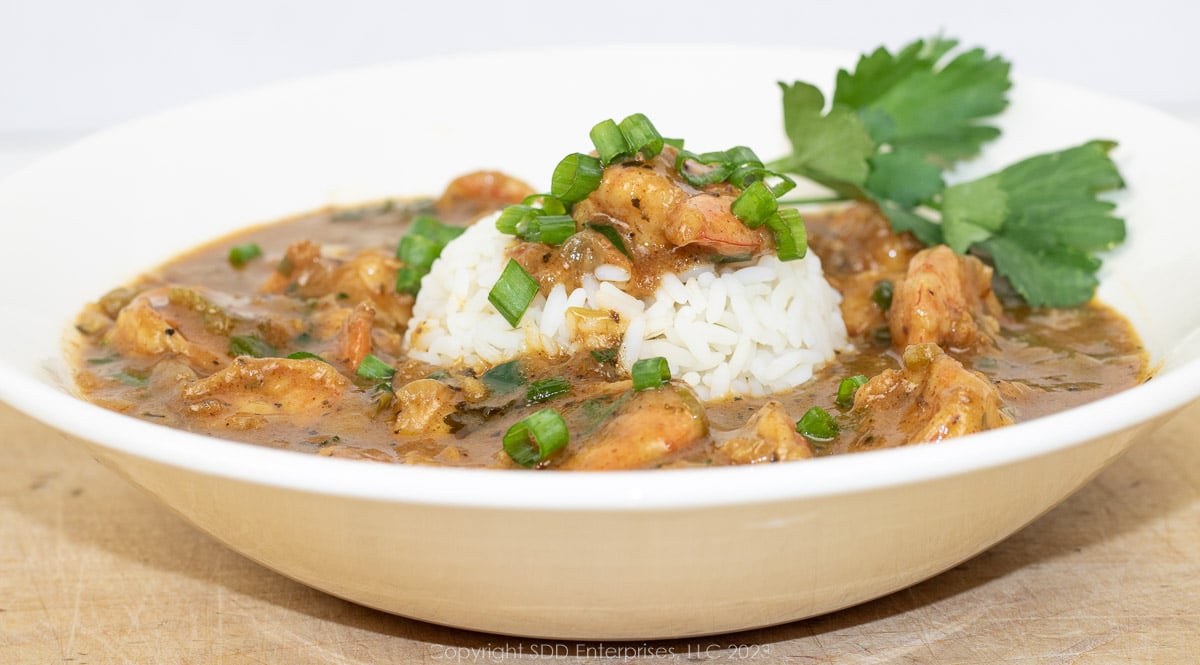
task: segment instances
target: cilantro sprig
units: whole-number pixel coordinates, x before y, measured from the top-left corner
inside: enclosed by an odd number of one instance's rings
[[[1114,204],[1096,198],[1099,193],[1124,186],[1109,153],[1116,143],[1102,140],[1032,157],[985,177],[947,186],[944,170],[979,154],[983,146],[1001,133],[986,120],[1006,109],[1010,63],[978,48],[955,53],[957,41],[938,37],[914,42],[893,53],[882,47],[859,58],[853,71],[839,70],[830,105],[817,87],[805,82],[781,83],[784,125],[793,153],[768,165],[774,169],[798,174],[825,186],[842,197],[875,203],[898,231],[909,231],[927,245],[946,244],[959,253],[972,252],[991,257],[996,269],[1028,303],[1037,306],[1069,306],[1084,303],[1095,293],[1098,252],[1109,249],[1124,240],[1124,222],[1113,214]]]

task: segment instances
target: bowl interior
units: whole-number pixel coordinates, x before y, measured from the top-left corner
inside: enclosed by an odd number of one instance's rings
[[[82,304],[188,248],[237,229],[327,205],[439,191],[453,176],[478,168],[499,168],[544,188],[559,157],[587,146],[587,130],[599,119],[645,112],[666,135],[687,137],[690,147],[706,151],[744,143],[768,159],[786,153],[776,81],[804,80],[828,87],[837,68],[854,62],[850,54],[823,51],[695,47],[626,48],[523,52],[410,62],[293,82],[211,100],[137,121],[91,137],[0,183],[0,260],[13,278],[0,283],[0,316],[12,323],[0,332],[0,396],[29,412],[116,447],[168,436],[143,423],[113,418],[72,398],[69,374],[60,353],[63,333]],[[1187,220],[1189,177],[1200,171],[1200,131],[1153,110],[1049,82],[1018,78],[1009,110],[998,120],[1005,135],[962,171],[963,177],[988,171],[1022,157],[1100,137],[1119,141],[1116,157],[1129,189],[1114,196],[1129,224],[1129,240],[1105,260],[1100,297],[1130,317],[1160,370],[1156,384],[1172,381],[1172,391],[1152,384],[1111,399],[1148,417],[1194,398],[1200,389],[1200,309],[1187,293],[1200,277],[1194,250],[1200,246],[1200,228]],[[1082,416],[1062,415],[1021,425],[1028,446],[1070,439],[1075,417],[1093,423],[1107,408]],[[704,77],[662,74],[687,71],[698,61],[706,62]],[[1008,455],[1037,453],[999,443],[988,444]],[[227,454],[253,457],[261,454],[233,444]],[[904,451],[899,461],[944,453]],[[166,459],[173,453],[138,448],[136,452]],[[185,451],[198,437],[178,437]],[[595,63],[581,76],[576,64]]]

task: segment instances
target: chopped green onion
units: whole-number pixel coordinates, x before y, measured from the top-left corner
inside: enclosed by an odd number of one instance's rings
[[[538,281],[528,274],[516,260],[510,258],[499,278],[487,295],[487,299],[513,328],[517,326],[530,304],[538,293]]]
[[[616,248],[619,251],[627,257],[632,258],[631,254],[626,247],[620,234],[615,227],[606,224],[588,223],[585,226],[599,233],[608,239]]]
[[[807,252],[807,241],[806,228],[799,212],[792,208],[780,209],[765,222],[773,232],[775,240],[777,257],[782,261],[794,260],[803,258]]]
[[[749,228],[758,228],[777,212],[778,206],[776,198],[764,183],[756,181],[746,188],[731,205],[731,212]]]
[[[729,176],[728,181],[732,184],[743,189],[754,183],[760,182],[767,176],[773,173],[760,165],[746,164],[742,164],[735,167]]]
[[[892,303],[894,292],[894,284],[889,280],[881,280],[875,286],[871,294],[871,299],[879,308],[885,312],[889,310]]]
[[[520,360],[512,360],[495,366],[489,369],[481,375],[480,379],[493,394],[505,394],[526,384],[527,380]]]
[[[726,151],[727,161],[736,166],[745,166],[762,167],[763,163],[754,152],[753,150],[745,146],[736,146]]]
[[[603,168],[598,158],[580,153],[574,153],[563,158],[554,170],[551,180],[551,195],[566,204],[572,204],[584,199],[599,186],[602,176]]]
[[[229,253],[229,261],[235,268],[240,268],[247,264],[249,261],[262,255],[262,251],[259,245],[255,243],[248,243],[232,247]]]
[[[576,232],[575,219],[567,215],[545,215],[538,218],[538,233],[537,241],[549,245],[559,245]]]
[[[524,236],[530,226],[536,223],[536,218],[543,213],[538,209],[526,204],[513,204],[503,209],[495,223],[497,230],[510,235],[519,235]]]
[[[777,198],[786,194],[796,187],[796,182],[790,176],[773,171],[769,171],[764,174],[764,177],[769,177],[776,178],[780,181],[770,187],[772,192]]]
[[[551,377],[532,382],[527,389],[526,400],[526,404],[533,404],[543,402],[553,398],[567,393],[570,389],[570,382],[564,378],[558,377]]]
[[[286,356],[287,359],[297,360],[304,359],[314,359],[326,362],[324,358],[316,354],[305,351],[297,351]]]
[[[640,152],[645,159],[652,159],[660,153],[664,144],[664,140],[651,122],[644,114],[636,113],[624,118],[619,125],[620,130],[628,144],[634,153]]]
[[[538,282],[531,276],[514,260],[510,259],[497,282],[490,291],[488,297],[489,302],[500,312],[512,327],[516,327],[528,307],[538,292]]]
[[[401,266],[397,271],[395,286],[395,290],[399,293],[407,293],[415,295],[419,292],[421,281],[424,276],[428,271],[423,269],[410,266]]]
[[[127,369],[113,375],[113,377],[125,385],[132,387],[146,387],[149,383],[149,374],[142,371],[131,369]]]
[[[412,220],[406,235],[413,235],[426,238],[438,244],[443,246],[467,230],[463,227],[443,223],[435,217],[427,215],[419,215]]]
[[[839,428],[833,417],[826,411],[819,407],[811,407],[796,424],[796,431],[808,439],[820,442],[832,440],[838,434]]]
[[[274,347],[259,337],[252,335],[245,336],[231,336],[229,346],[228,352],[231,357],[246,356],[250,356],[258,358],[276,356],[278,352]]]
[[[541,208],[533,208],[536,210],[541,210],[540,214],[553,215],[567,214],[567,210],[565,204],[548,193],[537,194],[531,195],[522,200],[521,205],[532,207],[535,202],[541,202]]]
[[[359,364],[356,370],[356,374],[361,377],[368,379],[380,381],[387,381],[391,379],[396,372],[396,369],[384,361],[372,354],[367,354]]]
[[[664,144],[671,146],[677,150],[683,150],[685,142],[683,138],[668,138],[664,137],[663,140]]]
[[[444,224],[443,223],[438,230],[438,238],[443,246],[462,235],[466,231],[466,227]]]
[[[556,410],[549,408],[537,412],[515,423],[503,436],[503,448],[513,461],[525,467],[532,467],[567,445],[569,441],[569,432],[564,419]]]
[[[863,375],[855,375],[845,378],[840,382],[837,390],[836,403],[839,407],[845,409],[850,407],[853,403],[854,397],[857,389],[868,381],[867,377]]]
[[[631,375],[634,391],[640,391],[660,387],[670,381],[671,377],[669,365],[664,357],[655,357],[636,361],[631,368]]]
[[[675,169],[689,184],[695,187],[701,187],[725,181],[733,171],[733,167],[728,161],[728,155],[724,152],[711,152],[697,155],[686,150],[680,150],[676,156]],[[697,173],[692,173],[685,167],[688,160],[704,166],[711,166],[711,169]]]
[[[396,254],[399,259],[411,266],[421,268],[429,268],[440,254],[443,247],[434,239],[410,233],[404,236],[400,242]]]
[[[607,349],[591,350],[590,354],[598,363],[603,364],[611,363],[618,357],[619,349],[615,348],[609,348]]]
[[[465,228],[441,223],[437,218],[425,215],[414,218],[408,230],[399,243],[395,255],[406,264],[398,270],[395,284],[396,292],[416,294],[419,290],[421,278],[427,273],[434,262],[441,254],[447,244],[464,232]]]
[[[594,126],[590,131],[589,135],[596,149],[601,163],[606,166],[618,160],[630,157],[633,153],[628,142],[618,126],[612,119],[606,119]]]

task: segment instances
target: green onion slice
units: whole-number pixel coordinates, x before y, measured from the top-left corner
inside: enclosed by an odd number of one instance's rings
[[[875,286],[870,297],[873,302],[883,311],[888,311],[892,303],[894,292],[894,284],[889,280],[881,280]]]
[[[534,404],[546,401],[567,393],[570,389],[570,384],[567,379],[559,377],[551,377],[532,382],[527,389],[526,398],[526,404]]]
[[[575,220],[567,215],[544,215],[538,219],[538,226],[537,241],[549,245],[559,245],[576,232]]]
[[[497,365],[489,369],[482,374],[480,379],[493,394],[505,394],[526,384],[527,380],[522,363],[518,360],[512,360]]]
[[[466,228],[441,223],[436,217],[424,215],[415,217],[398,245],[395,255],[406,264],[398,270],[395,286],[397,292],[415,294],[419,291],[421,278],[428,272],[433,263],[441,254],[447,244],[464,232]]]
[[[836,403],[839,408],[846,409],[853,405],[854,396],[859,387],[867,383],[868,379],[865,375],[856,375],[845,378],[840,382],[837,390]]]
[[[551,195],[566,204],[572,204],[584,199],[599,186],[602,176],[603,168],[598,158],[580,153],[573,153],[562,159],[553,172],[551,182]]]
[[[423,269],[410,266],[401,266],[397,271],[395,286],[395,290],[399,293],[417,294],[420,288],[421,280],[428,271]]]
[[[590,355],[599,363],[604,364],[613,362],[617,357],[619,353],[619,348],[609,348],[607,349],[591,350]]]
[[[636,361],[631,368],[631,376],[633,383],[633,389],[637,391],[658,388],[670,381],[671,377],[669,365],[666,359],[661,356]]]
[[[229,346],[228,352],[231,357],[246,356],[251,356],[257,358],[278,356],[277,350],[271,345],[259,337],[252,335],[244,336],[231,336]]]
[[[246,244],[238,245],[231,248],[229,254],[229,260],[230,264],[237,268],[241,268],[253,259],[261,256],[262,252],[261,247],[255,243],[248,243]]]
[[[515,423],[503,436],[503,448],[513,461],[525,467],[532,467],[567,445],[569,441],[569,432],[565,421],[557,411],[549,407],[537,412]]]
[[[324,358],[316,354],[306,351],[297,351],[286,356],[287,359],[297,360],[304,359],[314,359],[326,362]]]
[[[411,266],[428,269],[439,256],[444,247],[435,240],[421,235],[409,234],[401,238],[396,254],[399,259]]]
[[[532,207],[534,203],[540,203],[541,207],[534,210],[540,210],[541,214],[552,215],[559,215],[567,213],[567,208],[563,202],[555,198],[550,193],[542,193],[529,196],[522,200],[521,205]]]
[[[779,209],[776,213],[766,220],[766,224],[773,232],[775,240],[777,256],[782,261],[794,260],[803,258],[807,251],[807,239],[806,228],[799,212],[794,209]]]
[[[601,163],[606,166],[616,161],[630,157],[634,153],[624,135],[616,123],[611,119],[606,119],[594,126],[590,131],[589,135],[596,149]]]
[[[497,282],[489,292],[488,300],[515,329],[526,310],[538,292],[538,282],[531,276],[514,260],[510,259]]]
[[[680,150],[676,157],[674,168],[689,184],[695,187],[701,187],[725,181],[733,171],[734,166],[729,163],[727,152],[709,152],[698,155],[686,150]],[[694,173],[685,167],[688,161],[704,166],[709,166],[713,168]]]
[[[372,354],[367,354],[360,363],[356,370],[356,374],[361,377],[373,380],[382,381],[390,380],[395,373],[396,369],[384,361]]]
[[[149,375],[147,373],[132,369],[128,369],[117,373],[112,376],[125,385],[133,387],[146,387],[149,383]]]
[[[636,113],[628,116],[619,123],[619,128],[627,143],[634,153],[640,152],[644,158],[648,160],[653,158],[661,152],[664,144],[664,140],[655,127],[645,115],[640,113]]]
[[[833,417],[826,411],[819,407],[811,407],[796,424],[796,430],[807,439],[822,442],[831,440],[838,434],[839,428]]]
[[[542,214],[540,210],[524,203],[506,206],[497,218],[495,223],[497,230],[510,235],[523,235],[531,224],[536,223],[536,217]]]
[[[611,225],[595,223],[588,223],[584,225],[599,233],[609,240],[616,248],[619,251],[627,257],[632,258],[631,254],[625,245],[622,237],[617,229]]]
[[[777,212],[778,206],[777,199],[762,181],[756,181],[746,188],[731,205],[731,212],[749,228],[758,228]]]
[[[443,245],[465,232],[465,227],[457,226],[443,223],[435,217],[428,215],[418,215],[413,220],[406,235],[415,235],[427,238]]]
[[[736,146],[726,151],[727,161],[736,166],[743,166],[762,167],[763,163],[752,149],[746,146]]]
[[[784,174],[772,171],[768,171],[764,174],[764,178],[769,177],[778,180],[775,184],[770,186],[772,193],[777,197],[781,197],[796,187],[796,182],[790,177]]]

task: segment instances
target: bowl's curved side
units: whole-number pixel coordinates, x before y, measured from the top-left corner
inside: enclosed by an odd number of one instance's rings
[[[997,543],[1070,495],[1128,447],[1132,440],[1155,423],[1147,423],[1047,455],[900,487],[773,502],[660,510],[531,510],[428,505],[328,495],[267,486],[198,473],[88,443],[96,457],[151,492],[190,521],[244,555],[294,579],[337,596],[395,614],[460,628],[528,637],[562,639],[657,639],[723,633],[772,625],[826,613],[885,595],[933,576]]]

